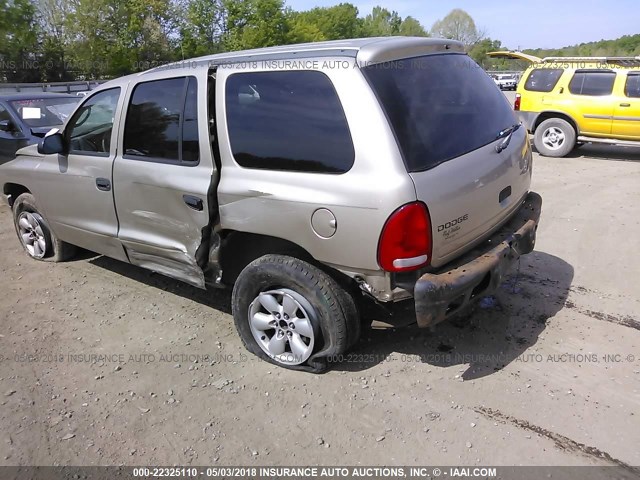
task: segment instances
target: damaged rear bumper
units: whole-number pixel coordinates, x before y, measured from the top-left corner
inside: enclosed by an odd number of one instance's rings
[[[457,261],[455,267],[436,273],[429,273],[420,277],[416,283],[414,290],[415,306],[418,326],[423,328],[437,324],[458,311],[471,302],[481,298],[497,288],[503,280],[505,275],[520,256],[531,252],[535,245],[536,232],[541,211],[542,201],[541,196],[531,191],[526,198],[520,210],[502,227],[486,241]]]

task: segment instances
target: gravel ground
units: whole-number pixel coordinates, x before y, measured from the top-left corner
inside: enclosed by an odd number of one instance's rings
[[[544,196],[544,209],[535,253],[522,258],[520,271],[467,319],[440,325],[433,333],[409,327],[367,330],[355,350],[326,374],[317,376],[276,368],[247,354],[233,328],[228,292],[204,292],[141,269],[87,253],[72,262],[54,265],[29,260],[19,247],[7,207],[0,207],[0,346],[0,461],[5,465],[252,465],[359,464],[574,465],[640,465],[640,420],[640,258],[637,251],[640,234],[640,152],[620,148],[585,146],[566,159],[535,158],[533,189]],[[411,324],[410,315],[398,313],[394,324]]]

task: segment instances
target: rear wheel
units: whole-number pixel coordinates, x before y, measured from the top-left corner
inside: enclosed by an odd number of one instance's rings
[[[563,157],[572,151],[576,144],[576,133],[571,124],[564,120],[559,118],[551,118],[542,122],[535,131],[534,142],[536,148],[541,155],[552,157]]]
[[[40,212],[34,197],[30,194],[26,193],[19,196],[13,205],[13,212],[15,228],[22,245],[25,250],[30,257],[37,260],[42,261],[60,262],[70,258],[74,255],[76,250],[74,246],[66,243],[58,239],[50,229],[46,221]]]
[[[353,298],[329,275],[310,264],[296,258],[280,255],[265,255],[248,265],[240,274],[234,286],[232,298],[232,310],[236,327],[243,342],[248,350],[266,361],[288,368],[318,372],[324,371],[332,357],[344,353],[357,339],[359,332],[359,318]]]

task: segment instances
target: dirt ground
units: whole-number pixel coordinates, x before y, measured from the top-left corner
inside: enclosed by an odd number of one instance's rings
[[[87,254],[63,265],[30,261],[19,246],[7,206],[0,207],[0,462],[5,465],[430,465],[640,465],[640,255],[640,152],[621,148],[584,146],[566,159],[535,158],[533,190],[543,194],[544,206],[536,251],[521,260],[520,273],[482,304],[468,321],[443,324],[432,332],[408,328],[367,330],[354,351],[327,373],[319,376],[284,370],[260,361],[246,353],[233,327],[228,292],[208,293],[116,261]],[[399,315],[396,323],[411,323],[410,318]]]

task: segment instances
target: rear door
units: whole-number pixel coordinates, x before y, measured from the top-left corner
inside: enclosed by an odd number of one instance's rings
[[[623,83],[622,94],[618,96],[615,105],[615,110],[612,129],[613,136],[631,140],[640,140],[640,72],[629,72],[627,75],[622,74],[621,79]]]
[[[205,69],[201,79],[194,76],[179,76],[141,82],[134,86],[126,102],[128,106],[124,118],[122,145],[114,166],[114,193],[119,222],[119,237],[127,252],[130,262],[200,287],[205,287],[202,261],[206,262],[209,250],[202,251],[203,239],[209,238],[210,216],[210,187],[216,183],[207,125],[207,77]]]
[[[418,199],[424,201],[430,212],[434,240],[432,266],[440,266],[480,241],[507,219],[517,208],[528,191],[531,179],[531,153],[525,128],[516,128],[510,138],[506,133],[518,123],[511,106],[489,76],[466,56],[457,54],[427,56],[368,67],[364,69],[386,112],[394,131],[410,175],[414,182]],[[498,144],[506,148],[497,149]]]

